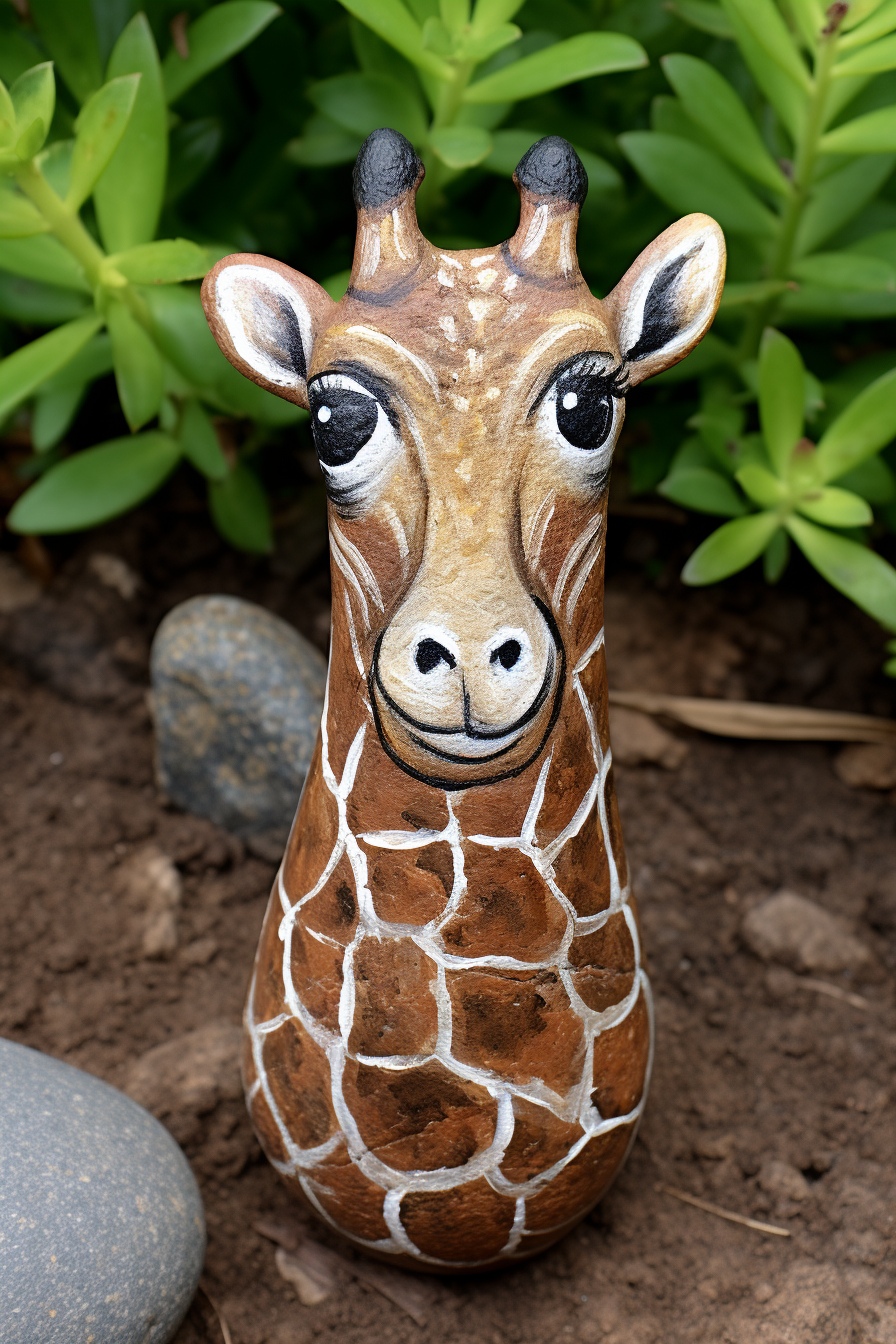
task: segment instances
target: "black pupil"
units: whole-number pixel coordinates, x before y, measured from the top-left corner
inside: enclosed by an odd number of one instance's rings
[[[328,466],[339,466],[351,461],[370,438],[376,426],[378,414],[378,403],[371,396],[341,388],[312,388],[308,390],[315,444],[320,460]]]
[[[611,399],[606,390],[606,383],[602,377],[588,374],[571,374],[558,380],[556,395],[556,413],[557,425],[561,433],[570,444],[583,450],[593,450],[602,446],[606,441],[612,425],[613,413]]]

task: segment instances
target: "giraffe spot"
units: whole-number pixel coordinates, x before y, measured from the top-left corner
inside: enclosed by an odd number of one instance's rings
[[[585,801],[594,782],[597,769],[595,764],[589,727],[581,703],[569,679],[564,695],[561,711],[556,730],[557,740],[563,742],[563,751],[556,753],[550,767],[543,801],[536,820],[535,832],[537,842],[543,849],[554,842],[575,817],[580,807]]]
[[[599,816],[598,804],[596,799],[578,834],[566,842],[553,864],[554,876],[557,885],[581,916],[599,913],[610,905],[612,894],[610,867]]]
[[[304,1007],[325,1026],[334,1031],[338,1030],[338,1013],[343,981],[344,948],[323,942],[303,927],[300,916],[293,926],[290,943],[288,968],[294,990]]]
[[[291,901],[295,901],[305,892],[312,889],[327,864],[338,836],[338,816],[335,800],[324,782],[321,769],[320,743],[318,741],[308,774],[303,798],[302,824],[292,829],[283,864],[283,883]]]
[[[331,1100],[329,1063],[325,1052],[316,1044],[295,1019],[290,1019],[262,1039],[262,1063],[273,1102],[292,1140],[301,1148],[311,1148],[325,1142],[338,1128]],[[260,1134],[260,1139],[265,1147],[264,1136]]]
[[[348,1159],[347,1151],[341,1147],[338,1156],[315,1168],[308,1179],[314,1194],[326,1212],[348,1235],[366,1240],[382,1239],[391,1235],[383,1217],[384,1190],[364,1175],[357,1166]]]
[[[423,1055],[431,1053],[435,1047],[438,1028],[438,1010],[431,986],[436,977],[436,965],[409,939],[380,940],[376,938],[364,938],[354,953],[353,968],[355,992],[355,1009],[349,1044],[350,1052],[367,1056]]]
[[[510,955],[520,960],[543,961],[556,951],[567,929],[567,914],[529,858],[515,849],[494,850],[476,844],[464,844],[467,887],[455,914],[440,930],[447,951],[462,956]]]
[[[452,890],[454,879],[453,857],[450,846],[444,842],[436,842],[415,850],[386,850],[363,845],[368,855],[369,884],[376,914],[385,921],[421,926],[442,915]]]
[[[587,1006],[596,1011],[601,1011],[621,1001],[632,991],[636,966],[636,950],[625,916],[621,912],[611,917],[601,929],[574,939],[570,946],[568,960],[575,969],[573,984]]]
[[[497,1103],[484,1088],[455,1075],[436,1060],[408,1070],[386,1070],[348,1060],[343,1078],[343,1095],[367,1148],[386,1164],[401,1171],[460,1167],[489,1147],[494,1137],[497,1118]]]
[[[401,1222],[412,1242],[425,1254],[453,1262],[481,1262],[497,1257],[507,1240],[514,1221],[515,1201],[494,1191],[483,1178],[447,1191],[409,1193],[402,1201],[400,1211]]]
[[[284,989],[282,968],[283,946],[279,937],[279,927],[282,917],[282,910],[275,886],[266,913],[256,959],[256,970],[254,980],[254,992],[251,1009],[254,1020],[259,1024],[278,1016],[285,1008]]]
[[[445,973],[452,1005],[452,1054],[463,1063],[490,1070],[513,1083],[541,1081],[549,1088],[563,1095],[580,1079],[584,1058],[583,1024],[573,1009],[556,970],[506,973],[465,970]]]
[[[645,1085],[649,1049],[650,1027],[646,999],[642,990],[632,1009],[620,1023],[599,1033],[594,1042],[592,1101],[604,1119],[629,1114],[639,1102]]]
[[[554,1231],[557,1238],[589,1211],[605,1192],[622,1162],[631,1137],[632,1127],[627,1125],[594,1137],[584,1147],[541,1191],[526,1199],[526,1230],[534,1233]],[[525,1236],[520,1249],[529,1249]]]
[[[546,1108],[519,1097],[513,1097],[514,1123],[513,1135],[499,1168],[507,1179],[518,1183],[526,1181],[565,1158],[573,1144],[581,1138],[584,1132],[578,1123],[571,1124],[560,1119]]]
[[[352,940],[357,924],[357,910],[354,875],[347,857],[343,855],[323,889],[303,905],[298,913],[298,918],[305,929],[320,933],[346,947]]]

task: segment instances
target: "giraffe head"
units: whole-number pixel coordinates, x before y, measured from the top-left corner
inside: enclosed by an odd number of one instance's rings
[[[440,250],[425,239],[416,221],[415,196],[424,171],[411,145],[395,131],[379,130],[361,148],[354,174],[358,229],[350,286],[337,304],[314,281],[276,261],[253,255],[227,256],[206,276],[202,298],[215,337],[230,361],[259,385],[310,410],[314,437],[330,501],[335,610],[344,605],[352,644],[338,652],[363,675],[383,747],[404,770],[444,788],[464,788],[516,775],[543,752],[560,709],[569,668],[593,637],[600,592],[607,479],[629,389],[685,357],[706,331],[716,311],[724,277],[725,241],[713,219],[687,215],[654,240],[605,300],[594,299],[580,272],[575,251],[576,226],[588,179],[572,147],[553,136],[530,148],[513,175],[521,200],[520,224],[512,239],[492,248],[467,251]]]

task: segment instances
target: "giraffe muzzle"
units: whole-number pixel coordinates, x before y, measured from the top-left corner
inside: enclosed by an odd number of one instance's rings
[[[405,771],[440,787],[455,789],[493,782],[518,773],[538,756],[557,717],[564,678],[566,655],[549,609],[532,597],[522,619],[487,631],[467,611],[465,620],[416,620],[399,611],[377,640],[370,677],[371,698],[378,731],[389,754]]]

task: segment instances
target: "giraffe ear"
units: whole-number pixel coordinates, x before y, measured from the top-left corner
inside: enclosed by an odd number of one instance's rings
[[[716,314],[724,282],[726,255],[724,237],[718,225],[707,215],[691,214],[673,224],[642,252],[605,302],[615,317],[619,346],[630,387],[681,361],[702,338]]]
[[[274,260],[251,254],[234,254],[219,261],[202,282],[202,300],[206,316],[218,345],[232,364],[251,380],[275,394],[307,408],[307,375],[315,331],[325,324],[336,306],[323,289],[309,278]]]

